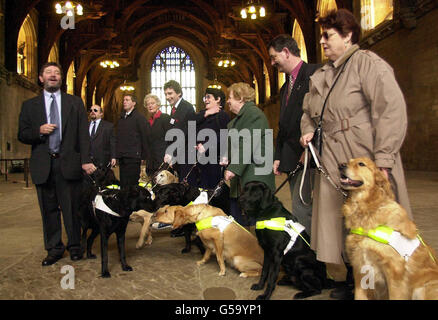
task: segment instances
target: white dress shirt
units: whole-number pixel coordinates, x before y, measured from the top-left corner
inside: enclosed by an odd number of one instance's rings
[[[96,133],[101,120],[102,119],[95,119],[97,120],[91,120],[89,128],[89,133],[91,137],[92,127],[93,129],[93,123],[94,121],[96,122],[95,133]]]

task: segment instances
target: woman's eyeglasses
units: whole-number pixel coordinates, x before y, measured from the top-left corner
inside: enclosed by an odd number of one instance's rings
[[[335,34],[337,33],[335,32],[329,34],[328,32],[324,31],[323,33],[322,31],[321,37],[325,39],[325,40],[329,40],[329,38]]]

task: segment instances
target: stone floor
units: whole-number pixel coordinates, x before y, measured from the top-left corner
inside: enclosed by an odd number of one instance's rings
[[[185,244],[183,238],[170,238],[169,231],[163,230],[153,232],[154,241],[152,245],[139,250],[134,248],[140,228],[139,224],[130,223],[127,230],[126,243],[128,262],[133,268],[134,272],[123,272],[119,263],[115,235],[110,240],[109,252],[111,279],[100,278],[100,243],[98,238],[94,246],[94,252],[98,254],[98,259],[72,262],[67,255],[56,264],[48,267],[42,267],[41,262],[46,253],[43,247],[42,227],[35,187],[25,188],[22,174],[11,174],[6,182],[2,174],[0,178],[0,299],[61,299],[65,300],[94,299],[188,300],[219,299],[253,300],[260,293],[248,289],[258,280],[253,278],[240,278],[236,270],[228,268],[225,277],[218,276],[218,265],[214,258],[200,268],[195,263],[202,257],[196,247],[188,254],[179,253]],[[407,172],[408,187],[415,220],[423,237],[434,249],[438,249],[438,172]],[[272,300],[289,300],[297,291],[290,287],[277,287],[272,296]],[[279,197],[290,210],[290,196],[287,185],[279,193]],[[337,266],[329,266],[330,273],[336,279],[342,280],[344,270]],[[311,298],[317,300],[329,299],[329,291],[325,290],[322,294]],[[74,275],[74,281],[67,281],[64,277]],[[284,177],[277,177],[277,186],[283,181]],[[74,285],[74,289],[63,288]]]

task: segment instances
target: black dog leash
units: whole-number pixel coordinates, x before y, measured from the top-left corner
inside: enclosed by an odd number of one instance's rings
[[[278,192],[286,183],[287,182],[303,167],[303,164],[300,162],[298,162],[297,166],[293,171],[289,173],[287,177],[283,182],[277,189],[274,194],[274,195],[278,193]]]
[[[188,177],[191,173],[194,168],[198,163],[198,161],[196,161],[189,171],[185,178],[184,177],[183,182],[187,182]]]

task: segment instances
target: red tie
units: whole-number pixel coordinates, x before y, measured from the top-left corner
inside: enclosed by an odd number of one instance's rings
[[[286,100],[286,104],[287,104],[293,87],[294,81],[292,74],[291,76],[290,74],[289,78],[287,94]]]
[[[176,108],[174,107],[172,107],[172,113],[171,111],[172,115],[176,112]]]

